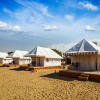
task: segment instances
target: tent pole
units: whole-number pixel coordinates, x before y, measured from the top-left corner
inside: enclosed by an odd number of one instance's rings
[[[79,57],[79,69],[77,70],[80,70],[80,54]]]
[[[35,64],[36,67],[37,63],[36,65],[37,61]],[[36,58],[35,56],[35,60],[36,62]]]
[[[37,56],[36,58],[36,67],[37,65]]]
[[[96,53],[96,71],[98,71],[98,58]]]

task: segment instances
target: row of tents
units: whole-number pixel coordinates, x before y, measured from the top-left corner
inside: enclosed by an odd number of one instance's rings
[[[2,63],[5,64],[3,63],[12,64],[20,65],[27,64],[32,64],[32,66],[57,66],[61,65],[61,61],[62,57],[60,56],[52,50],[53,49],[38,46],[36,47],[32,50],[28,52],[29,51],[16,50],[12,53],[9,55],[5,53],[2,53],[1,51],[0,56],[0,63]]]
[[[26,51],[23,51],[17,50],[10,55],[8,55],[4,53],[0,53],[0,63],[9,63],[13,62],[15,64],[30,64],[31,62],[32,66],[56,66],[61,65],[61,61],[62,57],[60,56],[51,49],[50,48],[38,47],[40,46],[36,47],[32,50],[30,52]],[[64,56],[70,57],[71,59],[71,65],[74,66],[75,70],[80,70],[91,71],[89,70],[95,71],[99,71],[100,69],[100,47],[96,45],[92,42],[85,39],[84,39],[78,43],[64,53]]]

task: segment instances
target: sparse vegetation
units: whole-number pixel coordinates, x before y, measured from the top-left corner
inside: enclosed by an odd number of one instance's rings
[[[63,56],[61,51],[60,51],[56,49],[52,49],[52,50],[62,57]]]
[[[64,59],[66,64],[71,64],[71,60],[68,56],[64,56],[64,58],[62,59]]]
[[[97,45],[99,44],[95,41],[92,42],[96,45]]]
[[[9,55],[13,53],[13,51],[9,51],[8,54]]]

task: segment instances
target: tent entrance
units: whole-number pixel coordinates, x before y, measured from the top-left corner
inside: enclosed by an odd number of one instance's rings
[[[32,57],[32,66],[44,66],[44,58],[42,57]]]

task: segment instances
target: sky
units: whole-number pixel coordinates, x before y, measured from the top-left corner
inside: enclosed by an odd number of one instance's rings
[[[23,50],[30,50],[34,48],[36,46],[41,46],[55,48],[60,50],[64,52],[65,51],[73,45],[78,42],[85,38],[92,41],[96,41],[100,43],[100,0],[0,0],[0,51],[10,51],[18,49]]]

